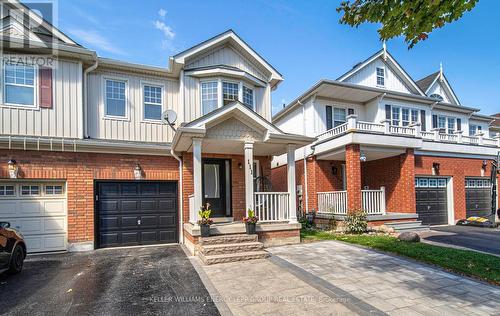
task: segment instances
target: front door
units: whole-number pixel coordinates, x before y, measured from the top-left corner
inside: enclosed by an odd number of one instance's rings
[[[223,159],[203,159],[202,169],[203,177],[203,204],[209,203],[212,211],[211,217],[225,217],[231,215],[230,208],[230,195],[231,197],[230,189],[231,185],[230,176],[230,161]]]

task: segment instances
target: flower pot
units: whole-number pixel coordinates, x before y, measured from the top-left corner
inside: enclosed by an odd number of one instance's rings
[[[245,223],[246,229],[246,233],[249,235],[255,234],[256,232],[256,223],[251,223],[247,222]]]
[[[206,224],[202,224],[200,225],[201,237],[209,237],[210,235],[210,225]]]

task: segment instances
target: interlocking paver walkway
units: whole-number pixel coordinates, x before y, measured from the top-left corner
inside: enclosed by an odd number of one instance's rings
[[[439,269],[375,251],[335,241],[325,241],[320,242],[270,248],[267,250],[275,256],[321,279],[380,310],[391,315],[500,315],[500,287],[486,284],[445,272]]]

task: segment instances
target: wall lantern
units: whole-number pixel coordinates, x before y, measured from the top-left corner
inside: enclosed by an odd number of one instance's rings
[[[243,167],[242,163],[240,163],[242,162],[238,163],[238,169],[242,169]],[[277,165],[278,167],[278,164]]]
[[[337,167],[333,166],[331,166],[332,174],[332,175],[336,176],[334,175],[337,175],[338,170]]]
[[[360,161],[362,162],[366,162],[367,160],[367,159],[366,155],[362,152],[360,154]]]
[[[143,171],[140,165],[137,163],[134,169],[134,177],[137,181],[138,180],[142,179],[143,175]]]
[[[440,163],[433,163],[433,169],[436,175],[440,174],[439,173],[440,167]]]
[[[483,160],[482,165],[482,169],[485,170],[486,170],[488,164],[486,160]]]
[[[9,176],[11,179],[15,179],[19,177],[18,176],[19,168],[15,160],[12,159],[8,161],[8,166]]]

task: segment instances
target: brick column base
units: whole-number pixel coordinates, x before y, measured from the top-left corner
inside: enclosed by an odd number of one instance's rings
[[[360,149],[360,144],[351,144],[346,146],[346,168],[347,190],[347,210],[349,213],[361,210],[362,205],[361,198],[361,172]]]

